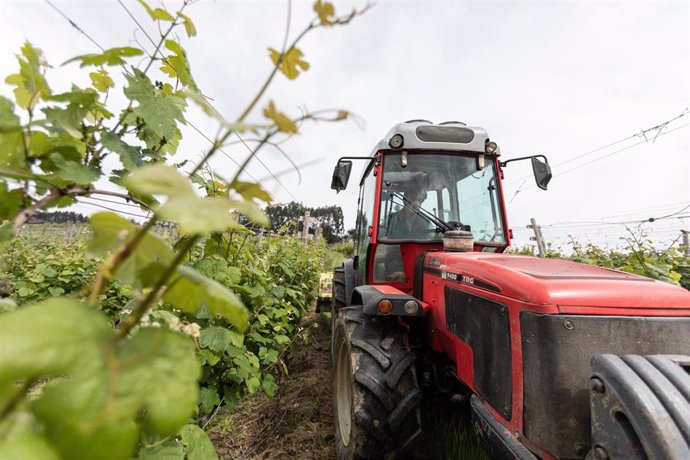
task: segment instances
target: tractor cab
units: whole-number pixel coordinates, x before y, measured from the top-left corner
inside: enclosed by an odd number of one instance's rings
[[[340,159],[333,174],[332,188],[338,191],[346,187],[352,167],[352,160],[368,160],[360,182],[356,230],[354,263],[357,274],[357,285],[389,284],[407,293],[412,292],[415,262],[420,254],[444,249],[444,235],[460,232],[472,240],[472,250],[486,252],[502,252],[509,244],[510,239],[502,193],[500,151],[496,143],[491,141],[483,128],[467,126],[457,121],[435,125],[425,121],[416,120],[396,125],[377,145],[369,157],[345,157]],[[538,185],[545,188],[551,176],[547,162],[532,158]]]

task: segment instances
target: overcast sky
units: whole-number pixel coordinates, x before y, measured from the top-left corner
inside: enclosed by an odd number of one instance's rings
[[[331,171],[339,155],[366,155],[395,123],[419,117],[433,121],[459,120],[485,129],[501,147],[504,159],[533,154],[547,154],[555,175],[546,193],[534,187],[528,161],[506,167],[506,203],[517,246],[529,244],[529,218],[536,217],[547,240],[559,245],[567,242],[569,233],[584,243],[619,245],[626,226],[603,224],[672,215],[690,204],[690,113],[671,122],[663,129],[636,136],[644,130],[680,116],[690,105],[690,1],[611,2],[583,1],[432,2],[420,1],[383,1],[347,26],[312,31],[299,46],[312,68],[292,82],[279,75],[258,109],[273,99],[280,110],[297,117],[302,109],[345,108],[361,117],[363,124],[347,121],[335,124],[304,124],[300,134],[281,145],[297,164],[319,162],[303,168],[301,184],[294,172],[280,176],[282,186],[269,179],[264,182],[278,203],[295,199],[311,206],[338,205],[344,209],[347,229],[355,226],[356,186],[337,195],[329,189]],[[286,25],[287,2],[204,0],[188,9],[200,33],[193,39],[181,37],[200,87],[227,119],[235,119],[252,98],[272,68],[266,47],[280,48]],[[48,78],[54,91],[67,90],[70,81],[86,82],[76,65],[58,66],[74,55],[96,52],[97,48],[44,1],[1,1],[0,6],[0,68],[4,76],[16,70],[15,54],[26,39],[42,49],[53,66]],[[132,44],[152,48],[117,1],[53,1],[55,5],[105,48]],[[677,215],[643,226],[654,240],[671,243],[681,228],[690,228],[690,208]],[[192,129],[185,129],[179,158],[197,158],[209,144]],[[292,4],[291,37],[295,36],[312,17],[311,1]],[[289,163],[274,149],[266,148],[259,157],[275,174],[289,168]],[[193,109],[189,119],[210,137],[216,135],[216,124]],[[152,34],[158,31],[135,1],[124,2]],[[214,167],[229,177],[238,167],[222,154],[212,161]],[[248,152],[243,145],[225,148],[225,152],[240,163]],[[254,162],[247,172],[259,180],[270,175],[262,165]],[[334,2],[338,13],[365,5],[365,1]],[[263,122],[260,109],[255,111],[249,121]],[[10,94],[10,88],[3,82],[0,94]],[[78,210],[89,213],[97,209],[81,205]],[[172,10],[179,2],[165,2]]]

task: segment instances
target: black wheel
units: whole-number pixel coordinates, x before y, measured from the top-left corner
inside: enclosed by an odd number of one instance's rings
[[[338,311],[334,331],[333,349],[334,415],[337,459],[350,459],[401,458],[412,454],[422,435],[419,406],[423,396],[418,387],[414,371],[415,355],[410,350],[406,332],[399,324],[388,318],[376,318],[364,315],[360,306],[342,308]]]
[[[690,356],[678,355],[655,355],[647,356],[633,355],[619,356],[607,354],[595,356],[592,360],[592,373],[590,394],[592,413],[592,454],[594,458],[659,459],[681,460],[690,458]]]

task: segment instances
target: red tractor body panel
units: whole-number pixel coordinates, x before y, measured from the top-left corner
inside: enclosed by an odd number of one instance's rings
[[[472,284],[481,288],[481,284],[487,284],[483,289],[496,290],[508,298],[538,305],[555,305],[561,307],[608,307],[626,310],[619,313],[637,315],[640,309],[646,309],[653,316],[656,308],[661,308],[665,311],[679,309],[679,314],[686,315],[690,312],[690,292],[673,285],[630,273],[559,259],[544,259],[526,256],[483,253],[441,253],[428,255],[426,261],[433,260],[433,265],[439,264],[438,269],[464,277],[459,280],[464,284]]]
[[[690,317],[690,292],[677,286],[628,273],[562,260],[476,252],[428,252],[424,261],[422,300],[429,305],[427,315],[427,335],[432,349],[448,356],[456,363],[458,377],[481,397],[488,390],[476,382],[476,371],[480,360],[504,360],[503,364],[489,364],[493,386],[500,386],[505,379],[510,379],[508,406],[496,407],[487,396],[484,406],[513,433],[520,433],[520,438],[536,452],[546,453],[524,436],[524,393],[525,375],[523,353],[524,334],[521,327],[521,314],[528,313],[543,315],[606,315],[618,317]],[[505,310],[507,339],[505,350],[484,350],[481,357],[475,357],[475,349],[470,342],[477,339],[477,333],[490,335],[489,325],[478,324],[472,337],[459,337],[452,324],[459,319],[448,319],[464,302],[446,303],[450,292],[461,292],[476,299],[482,299]],[[481,321],[475,308],[472,315],[467,314],[458,321]],[[503,351],[510,355],[501,357]]]

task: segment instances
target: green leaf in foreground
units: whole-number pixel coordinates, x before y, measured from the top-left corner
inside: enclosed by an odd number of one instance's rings
[[[8,190],[8,183],[0,180],[0,221],[13,218],[16,215],[23,203],[24,197],[24,192],[22,188],[17,188],[12,190]]]
[[[38,435],[26,434],[13,439],[6,440],[0,444],[0,457],[4,460],[59,460],[60,458],[55,450],[49,444],[44,437]]]
[[[119,281],[139,287],[146,280],[141,275],[142,270],[154,265],[164,265],[170,263],[174,256],[173,252],[168,243],[149,231],[142,239],[133,252],[120,266],[114,275]],[[131,240],[139,230],[138,226],[111,212],[100,212],[89,217],[93,235],[88,247],[88,251],[91,255],[99,256],[119,248]]]
[[[219,283],[202,275],[191,267],[182,266],[177,269],[176,274],[171,283],[172,287],[165,293],[163,299],[179,309],[193,314],[197,313],[202,306],[206,306],[211,313],[221,316],[229,321],[240,331],[244,331],[248,324],[248,313],[241,300],[230,290]]]
[[[145,446],[140,449],[137,456],[137,460],[182,460],[186,459],[184,446],[176,440],[168,440],[159,443],[155,443],[149,446]]]
[[[178,196],[189,196],[196,197],[189,180],[176,169],[164,164],[158,163],[144,166],[133,171],[131,175],[126,178],[122,181],[124,186],[129,190],[138,194],[151,195],[164,195],[169,197]]]
[[[0,381],[15,381],[25,379],[33,379],[70,372],[101,358],[101,346],[112,336],[112,330],[103,316],[75,300],[60,298],[53,298],[44,303],[24,307],[0,316]]]
[[[179,224],[179,232],[186,234],[205,234],[232,229],[237,230],[244,230],[244,228],[230,212],[235,203],[226,198],[200,198],[196,196],[183,196],[181,197],[172,197],[159,209],[158,213],[163,219],[172,221]]]
[[[230,188],[233,189],[242,196],[245,200],[250,201],[259,200],[267,203],[271,203],[271,196],[260,184],[252,182],[245,182],[237,180],[230,185]]]
[[[46,384],[41,396],[30,405],[36,416],[46,427],[46,435],[64,458],[126,459],[131,457],[142,429],[144,433],[165,436],[174,434],[195,411],[198,398],[197,383],[200,373],[192,342],[184,336],[165,329],[141,329],[134,338],[117,345],[110,343],[103,351],[104,355],[91,372],[78,375],[69,380],[57,380]]]

